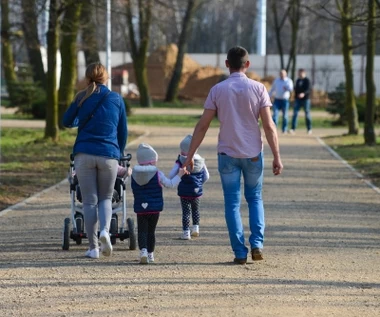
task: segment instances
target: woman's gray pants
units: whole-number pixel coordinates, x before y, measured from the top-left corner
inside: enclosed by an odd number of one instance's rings
[[[105,230],[108,234],[112,215],[112,196],[117,173],[118,160],[110,158],[80,153],[75,155],[74,164],[81,191],[84,215],[84,222],[86,231],[88,236],[90,249],[98,248],[98,216],[99,214],[100,231]]]

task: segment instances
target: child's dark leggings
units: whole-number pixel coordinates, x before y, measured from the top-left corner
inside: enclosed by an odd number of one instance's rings
[[[181,197],[180,199],[182,207],[182,220],[183,230],[189,230],[190,224],[190,217],[192,216],[193,225],[199,225],[200,217],[199,210],[199,206],[200,202],[199,198],[192,198],[190,199]]]
[[[147,214],[141,215],[137,214],[138,230],[138,242],[140,250],[144,248],[150,253],[154,251],[155,245],[155,232],[156,226],[158,222],[159,216],[159,212],[154,214]]]

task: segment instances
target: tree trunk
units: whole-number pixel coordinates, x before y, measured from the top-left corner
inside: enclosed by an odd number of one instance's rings
[[[87,67],[90,63],[99,62],[100,60],[98,49],[96,29],[96,25],[93,18],[94,14],[93,5],[93,1],[85,0],[83,2],[83,6],[81,12],[81,25],[83,49],[84,54]]]
[[[368,15],[367,38],[367,52],[366,75],[366,104],[365,119],[364,134],[365,144],[372,146],[376,144],[376,135],[374,126],[374,122],[376,102],[376,88],[374,78],[374,61],[376,41],[376,11],[375,0],[368,0]]]
[[[291,27],[291,45],[288,63],[286,69],[288,73],[290,69],[291,70],[290,74],[290,78],[295,79],[296,67],[297,49],[297,45],[299,25],[301,15],[300,14],[300,9],[301,7],[300,0],[292,0],[289,5],[290,6],[289,10],[289,14],[288,16],[290,21]]]
[[[47,33],[47,47],[48,45],[47,54],[48,61],[47,84],[47,104],[46,115],[45,138],[50,138],[54,141],[57,141],[59,136],[58,125],[58,106],[57,83],[57,73],[56,69],[57,65],[58,36],[58,21],[57,0],[50,0],[49,17],[49,25]]]
[[[133,23],[131,0],[126,0],[126,15],[128,27],[131,50],[131,52],[136,80],[140,95],[140,103],[141,107],[151,107],[152,103],[149,91],[146,66],[147,64],[147,53],[150,36],[150,28],[152,16],[152,12],[153,0],[138,0],[138,19],[139,23],[138,28],[138,36]],[[136,44],[139,40],[139,45]]]
[[[139,89],[140,97],[140,105],[143,107],[150,107],[152,106],[152,102],[149,91],[148,85],[147,66],[146,68],[147,60],[146,55],[142,55],[133,59],[133,64],[135,72],[136,82]]]
[[[278,53],[280,57],[281,69],[285,69],[284,55],[282,45],[281,36],[281,32],[282,26],[278,19],[277,8],[278,3],[275,1],[273,1],[272,5],[272,9],[274,20],[275,31],[276,41],[278,49]]]
[[[22,0],[23,16],[23,22],[22,26],[24,35],[24,38],[28,54],[29,62],[32,68],[33,76],[34,83],[40,86],[41,88],[46,89],[47,82],[43,62],[38,35],[38,27],[36,7],[36,0]]]
[[[2,56],[2,64],[7,88],[10,101],[11,104],[14,104],[13,83],[17,81],[17,77],[14,68],[14,64],[12,44],[11,45],[9,30],[10,27],[9,22],[9,5],[8,0],[1,0],[1,26]]]
[[[77,80],[77,49],[76,42],[79,25],[80,15],[82,3],[80,1],[72,3],[67,7],[62,22],[62,27],[60,51],[62,60],[61,71],[60,86],[58,96],[58,122],[60,130],[64,128],[62,122],[63,116],[67,108],[70,104],[74,96],[74,87]]]
[[[165,101],[170,102],[174,102],[177,98],[178,93],[179,85],[181,78],[183,65],[183,61],[187,48],[187,43],[189,35],[191,31],[191,21],[196,9],[196,7],[200,2],[196,0],[188,0],[187,10],[186,11],[181,32],[179,37],[178,44],[178,52],[176,62],[171,79],[169,83],[166,95]]]
[[[351,21],[351,0],[343,0],[343,12],[341,21],[342,35],[342,53],[344,58],[344,62],[346,86],[346,109],[348,124],[348,134],[358,135],[359,129],[358,116],[355,97],[354,90],[354,85],[353,70],[352,57],[353,49],[352,44]]]

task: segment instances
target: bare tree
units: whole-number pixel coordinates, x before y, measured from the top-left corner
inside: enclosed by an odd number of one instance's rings
[[[38,35],[38,6],[38,0],[22,0],[22,14],[23,18],[22,25],[22,29],[24,34],[24,38],[28,54],[29,62],[32,68],[33,76],[34,83],[38,84],[44,89],[46,89],[46,78],[41,51],[41,46]],[[46,3],[42,3],[41,9],[44,8]]]
[[[94,19],[94,1],[89,0],[85,0],[83,3],[83,7],[81,11],[81,17],[80,19],[81,23],[82,45],[86,63],[86,65],[96,62],[100,60],[99,56],[97,38],[97,28]],[[101,29],[104,30],[104,28]]]
[[[366,104],[365,119],[364,134],[365,144],[371,146],[376,144],[376,135],[375,131],[374,124],[376,101],[376,87],[374,77],[374,63],[376,40],[376,6],[375,1],[380,8],[380,0],[368,0],[368,14],[367,37],[367,53],[366,76]]]
[[[48,60],[47,85],[47,104],[46,115],[45,138],[49,138],[53,140],[53,141],[57,141],[59,137],[58,124],[58,106],[57,83],[57,72],[56,68],[57,62],[58,38],[58,21],[59,11],[58,0],[50,0],[49,13],[49,22],[47,34],[47,40],[48,50],[47,54]]]
[[[59,90],[58,95],[58,124],[60,129],[64,129],[62,121],[64,113],[74,97],[74,87],[77,80],[77,36],[79,27],[80,15],[82,6],[83,0],[78,0],[67,5],[61,24],[61,41],[60,50],[62,63],[61,66],[61,73]]]
[[[188,39],[191,29],[191,21],[197,7],[201,2],[200,0],[188,0],[186,12],[183,21],[182,29],[179,37],[178,44],[178,52],[176,61],[172,76],[168,86],[165,101],[170,102],[174,102],[177,98],[179,85],[182,73],[183,64],[183,60],[187,49],[187,43]]]
[[[348,125],[348,134],[359,134],[359,128],[358,115],[354,91],[354,86],[353,67],[352,58],[353,50],[352,33],[351,26],[354,22],[353,17],[352,5],[351,0],[336,0],[336,4],[340,15],[340,21],[342,32],[341,42],[342,44],[342,52],[344,60],[345,76],[346,98],[345,102],[346,104],[346,109]]]
[[[13,53],[12,45],[10,37],[9,10],[9,4],[8,0],[1,0],[1,26],[2,56],[2,60],[4,75],[6,82],[8,92],[11,103],[14,99],[14,96],[12,86],[13,83],[16,82],[17,78],[14,68],[14,64]]]
[[[136,80],[140,95],[140,105],[143,107],[152,107],[152,102],[149,91],[147,75],[147,55],[150,37],[150,31],[152,15],[153,0],[137,0],[137,19],[138,23],[134,23],[132,0],[126,0],[126,14],[131,52]]]

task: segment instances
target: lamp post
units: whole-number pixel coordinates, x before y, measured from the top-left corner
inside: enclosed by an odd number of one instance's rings
[[[265,0],[259,0],[257,3],[258,14],[257,25],[257,31],[258,35],[257,38],[257,54],[261,56],[265,56],[266,54],[266,21],[267,1]]]
[[[109,79],[107,85],[110,90],[112,88],[112,84],[111,73],[112,72],[111,65],[111,0],[106,0],[107,2],[106,17],[106,68],[110,78]]]

